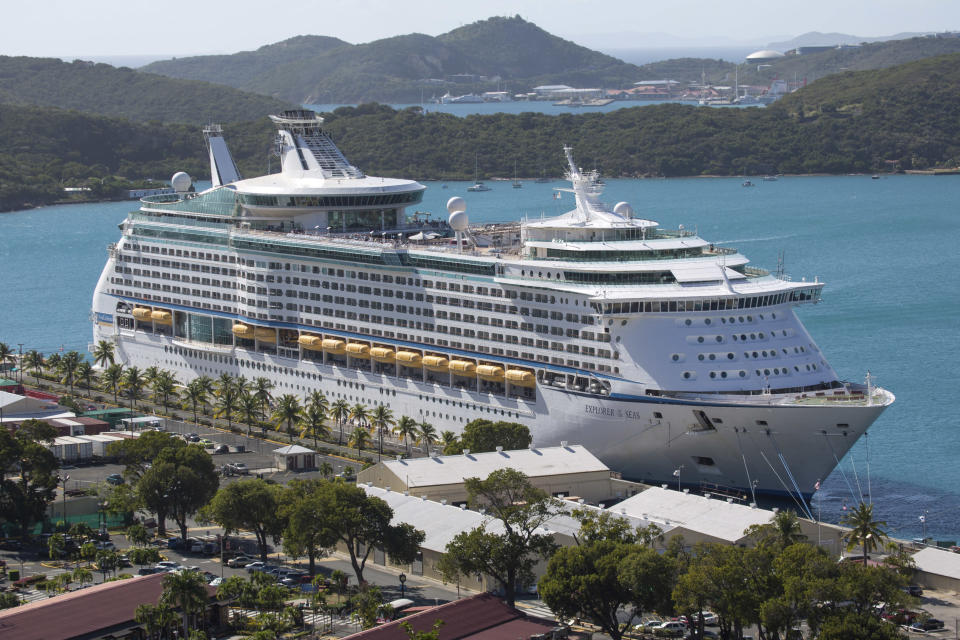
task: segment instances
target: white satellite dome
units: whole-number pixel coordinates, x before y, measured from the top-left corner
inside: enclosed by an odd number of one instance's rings
[[[768,49],[769,50],[760,50],[750,54],[745,58],[749,62],[756,62],[775,59],[785,57],[785,54],[777,51]]]
[[[613,209],[613,212],[619,215],[624,218],[633,218],[633,211],[632,207],[629,203],[625,201],[621,201],[616,204]]]
[[[453,214],[453,213],[466,211],[466,202],[463,197],[456,196],[449,199],[446,206],[449,213]]]
[[[463,232],[468,228],[469,222],[467,212],[460,210],[462,211],[455,211],[450,214],[448,221],[449,226],[456,232]]]
[[[175,191],[179,193],[185,193],[190,189],[192,182],[191,177],[185,172],[180,171],[174,174],[171,179],[171,184]]]

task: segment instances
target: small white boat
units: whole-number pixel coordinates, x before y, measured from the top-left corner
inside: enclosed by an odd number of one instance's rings
[[[479,179],[478,164],[478,155],[475,155],[475,180],[474,184],[467,188],[467,192],[478,192],[491,191],[491,188],[486,186],[483,181]]]

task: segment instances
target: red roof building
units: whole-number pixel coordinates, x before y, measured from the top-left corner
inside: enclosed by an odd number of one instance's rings
[[[144,603],[154,604],[158,602],[163,591],[163,573],[109,582],[65,594],[57,597],[34,601],[17,607],[0,611],[0,637],[4,640],[92,640],[127,637],[132,630],[140,627],[133,619],[137,606]],[[208,591],[212,597],[216,590],[209,586]],[[219,615],[218,607],[214,607],[213,616]]]
[[[400,622],[409,622],[416,632],[430,631],[438,619],[444,623],[439,632],[439,640],[481,640],[526,639],[543,634],[548,634],[559,625],[554,621],[530,616],[508,606],[498,596],[485,593],[437,606],[417,614],[348,636],[348,640],[408,640],[409,636],[400,626]]]

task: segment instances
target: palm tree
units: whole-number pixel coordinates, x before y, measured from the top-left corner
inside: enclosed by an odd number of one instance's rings
[[[323,392],[318,390],[314,390],[306,397],[305,404],[309,406],[313,405],[318,407],[322,413],[326,416],[330,409],[330,405],[329,401]]]
[[[33,369],[36,383],[39,386],[39,377],[44,363],[44,359],[41,353],[36,350],[32,350],[25,354],[24,353],[23,366],[29,369]]]
[[[378,437],[379,446],[378,453],[378,461],[381,459],[383,446],[383,435],[386,430],[392,427],[395,423],[392,412],[386,405],[382,404],[376,406],[370,416],[369,421],[376,430]]]
[[[792,509],[778,512],[771,523],[773,527],[775,538],[782,549],[794,544],[802,542],[806,540],[807,536],[802,533],[801,527],[796,513]]]
[[[250,436],[252,426],[257,420],[259,411],[261,406],[260,401],[255,394],[248,390],[246,390],[238,397],[237,408],[248,427],[246,436]]]
[[[166,415],[169,404],[172,399],[175,403],[178,398],[179,394],[177,390],[177,381],[173,373],[167,370],[160,370],[154,377],[151,384],[154,400],[160,402]]]
[[[423,447],[426,454],[429,455],[430,451],[430,447],[438,442],[437,432],[434,426],[423,419],[418,426],[418,434],[417,443]]]
[[[88,582],[92,583],[94,579],[92,572],[87,568],[81,567],[75,567],[72,572],[72,577],[74,581],[80,583],[81,587]]]
[[[327,462],[322,462],[319,467],[319,471],[322,477],[326,479],[329,479],[333,472],[333,467]]]
[[[94,363],[102,368],[106,367],[108,363],[111,365],[115,363],[115,357],[114,355],[115,347],[114,343],[108,340],[100,339],[95,347],[92,354]]]
[[[350,418],[351,408],[346,399],[340,398],[331,406],[329,411],[331,416],[337,421],[339,428],[338,446],[342,446],[343,434],[343,427],[345,422]]]
[[[258,377],[253,380],[251,387],[251,392],[258,401],[260,405],[261,413],[261,421],[266,423],[266,408],[272,399],[270,391],[274,386],[272,382],[266,377]]]
[[[851,551],[858,546],[862,547],[864,568],[866,566],[868,557],[870,552],[882,547],[887,535],[881,527],[885,527],[887,523],[882,521],[873,520],[873,505],[860,502],[858,506],[848,515],[841,520],[842,524],[849,526],[851,530],[844,536],[847,540],[847,550]]]
[[[184,408],[192,408],[194,416],[194,422],[198,423],[198,405],[202,407],[206,405],[208,398],[208,393],[200,378],[197,378],[188,383],[183,392],[183,404]]]
[[[124,372],[123,365],[117,363],[109,365],[100,376],[100,381],[103,388],[108,391],[112,391],[114,396],[114,404],[118,404],[118,390],[122,383],[124,376]]]
[[[73,395],[73,389],[75,380],[77,376],[77,370],[82,360],[82,356],[76,351],[68,351],[60,360],[58,370],[61,376],[61,384],[68,384],[70,389],[70,394]]]
[[[4,370],[4,365],[8,362],[14,362],[14,352],[11,346],[4,342],[0,342],[0,371]]]
[[[143,372],[143,376],[145,380],[147,385],[151,385],[160,373],[161,369],[155,365],[146,368]]]
[[[147,383],[144,375],[139,368],[134,366],[126,369],[123,373],[121,384],[130,400],[130,409],[132,413],[135,407],[136,400],[142,397],[142,392]]]
[[[393,430],[397,435],[402,437],[406,448],[408,457],[410,456],[409,438],[418,436],[418,424],[414,419],[408,416],[401,416]]]
[[[330,433],[329,429],[326,425],[327,416],[321,405],[311,403],[302,409],[300,416],[300,423],[303,427],[300,437],[308,437],[312,436],[316,450],[318,439],[324,439],[329,437]]]
[[[46,366],[49,371],[55,372],[58,370],[62,356],[58,353],[55,352],[49,356],[46,360]]]
[[[157,606],[150,603],[138,604],[135,610],[134,621],[138,624],[143,625],[148,640],[150,640],[161,631]]]
[[[169,606],[180,608],[183,622],[183,638],[188,634],[190,627],[189,622],[190,614],[198,611],[202,611],[208,601],[208,597],[206,589],[206,583],[202,574],[194,571],[179,571],[166,574],[163,579],[163,592],[161,596],[161,602]]]
[[[361,451],[369,441],[370,433],[365,429],[359,426],[355,428],[350,437],[349,444],[357,448],[357,454],[358,460],[361,454]]]
[[[274,409],[273,418],[276,422],[278,429],[286,422],[286,431],[291,443],[293,442],[293,426],[300,416],[302,409],[298,398],[292,394],[284,394],[278,399]]]
[[[228,429],[232,429],[232,415],[237,410],[240,393],[233,379],[229,374],[223,373],[214,385],[216,398],[214,417],[218,418],[222,417],[226,417],[228,424]]]
[[[92,388],[92,379],[94,376],[93,366],[87,361],[83,360],[77,366],[75,374],[77,378],[83,380],[88,391]]]
[[[449,430],[446,430],[440,433],[440,444],[444,450],[449,446],[457,442],[458,438],[454,432]]]

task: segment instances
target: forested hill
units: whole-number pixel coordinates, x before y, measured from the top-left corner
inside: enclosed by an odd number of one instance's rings
[[[441,113],[422,114],[415,108],[399,111],[373,104],[342,108],[327,116],[326,127],[350,160],[369,174],[419,179],[466,179],[472,177],[475,153],[486,176],[513,176],[515,160],[519,176],[560,176],[564,167],[562,144],[572,145],[582,166],[597,167],[607,176],[678,176],[789,173],[842,173],[960,166],[960,53],[877,71],[844,73],[826,78],[766,108],[716,108],[669,104],[621,109],[607,113],[490,115],[461,118]],[[62,186],[113,175],[164,178],[181,169],[200,179],[209,176],[199,126],[148,125],[51,109],[0,107],[0,209],[49,202],[62,196]],[[226,126],[225,136],[244,176],[266,173],[273,127],[265,116],[253,121]]]
[[[538,84],[562,82],[582,86],[620,86],[635,74],[637,67],[552,35],[519,17],[505,18],[496,17],[461,27],[437,37],[420,34],[399,36],[356,45],[318,36],[303,36],[253,51],[224,56],[204,56],[155,62],[142,70],[180,78],[201,79],[304,103],[351,103],[372,100],[387,102],[419,102],[422,90],[428,99],[434,93],[442,94],[448,88],[454,93],[497,89],[499,76],[501,85],[514,92],[528,89]],[[428,79],[444,79],[457,73],[488,77],[487,81],[448,86],[424,81]],[[285,55],[295,50],[298,55]]]
[[[213,120],[224,121],[248,120],[291,107],[290,103],[272,98],[206,82],[175,79],[113,66],[82,61],[67,63],[58,59],[0,56],[0,103],[56,107],[100,115],[117,116],[136,121],[180,122],[200,124]]]

